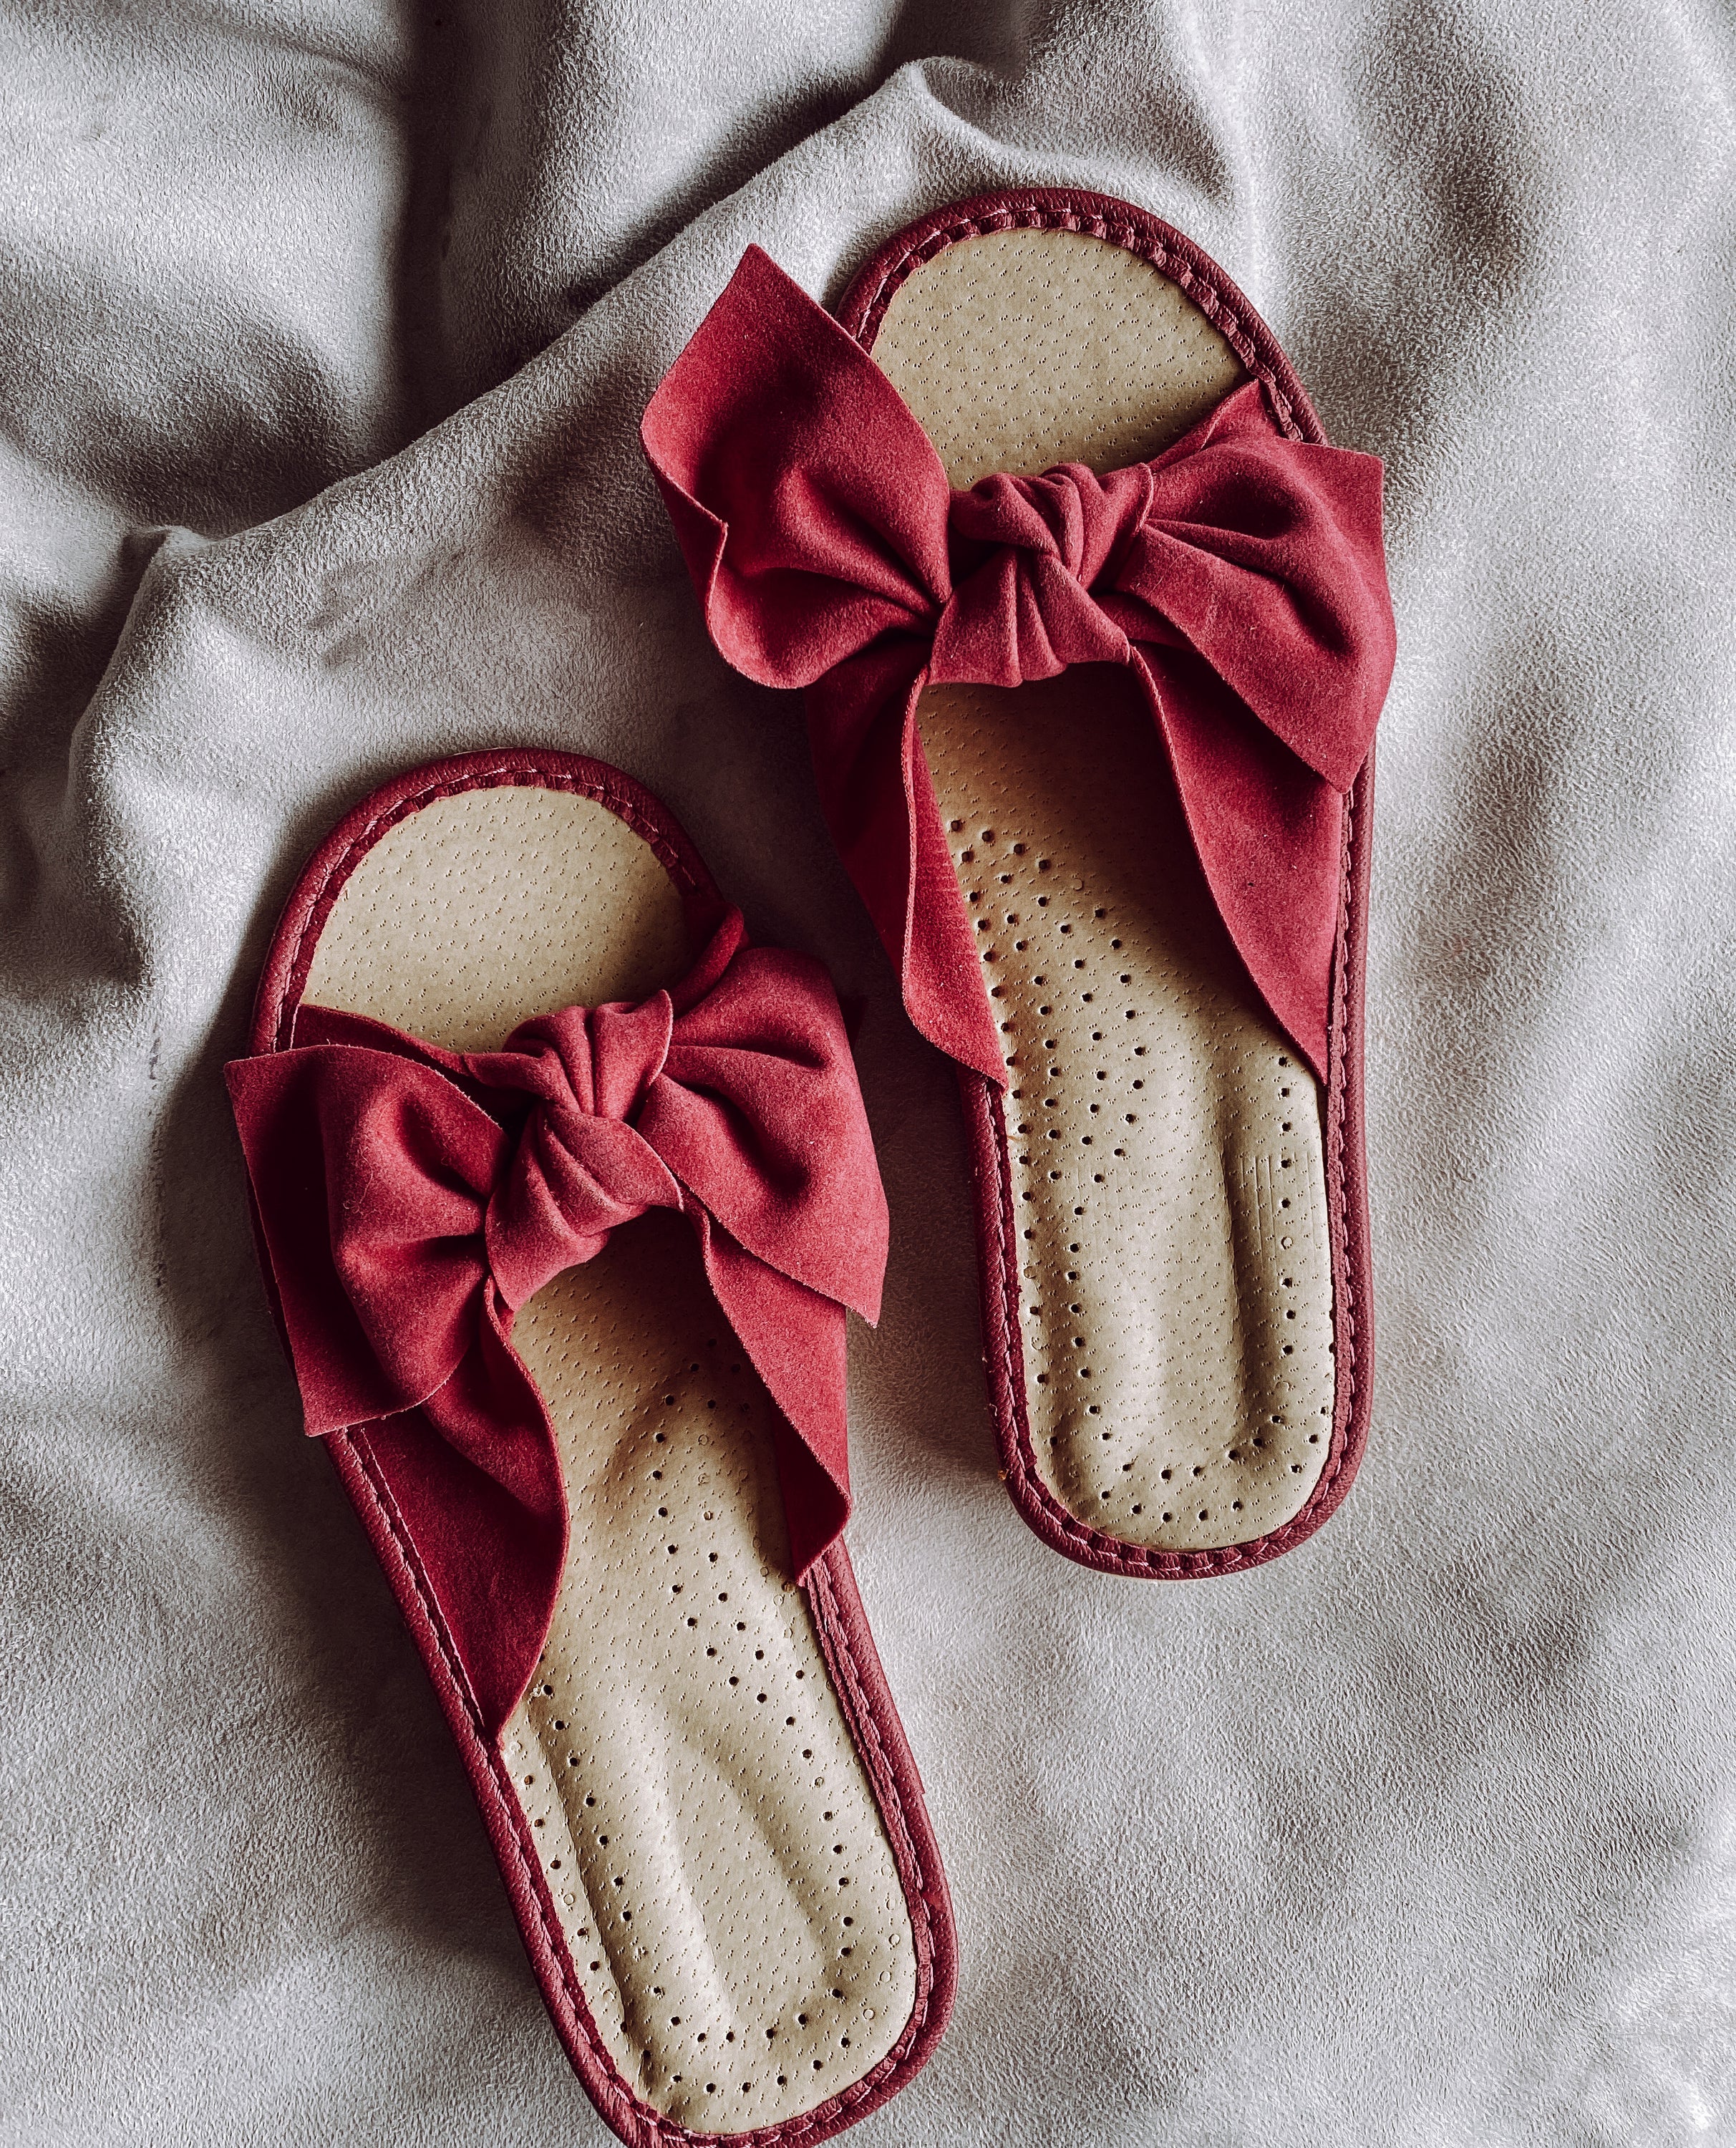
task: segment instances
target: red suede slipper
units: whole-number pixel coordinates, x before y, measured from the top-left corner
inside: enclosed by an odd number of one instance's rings
[[[323,1436],[392,1583],[464,1759],[555,2028],[602,2117],[630,2144],[817,2142],[875,2109],[924,2064],[951,2011],[955,1951],[946,1886],[916,1774],[874,1649],[845,1553],[845,1307],[877,1313],[886,1209],[847,1041],[829,980],[809,957],[752,946],[685,837],[655,797],[603,764],[540,750],[469,755],[417,770],[375,793],[337,827],[298,882],[267,956],[248,1056],[228,1069],[269,1297],[299,1378],[309,1433]]]
[[[1368,1425],[1372,1334],[1360,1087],[1372,735],[1394,659],[1376,459],[1331,448],[1287,359],[1223,272],[1167,225],[1104,197],[1038,189],[965,203],[923,219],[879,251],[831,319],[753,248],[648,409],[643,436],[719,650],[754,680],[805,690],[823,811],[900,972],[911,1020],[958,1065],[976,1169],[986,1362],[1006,1483],[1021,1513],[1054,1548],[1101,1570],[1164,1578],[1236,1571],[1295,1546],[1332,1512],[1351,1483]]]

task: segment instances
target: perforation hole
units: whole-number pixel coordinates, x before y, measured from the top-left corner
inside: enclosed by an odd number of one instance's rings
[[[966,895],[991,895],[1009,921],[1020,920],[1019,941],[994,940],[1006,965],[996,973],[1014,1001],[1015,1030],[1038,1008],[1046,1021],[1051,1003],[1041,997],[1043,977],[1057,966],[1071,971],[1073,1027],[1065,1041],[1052,1029],[1041,1039],[1048,1084],[1041,1094],[1042,1120],[1032,1114],[1036,1096],[1025,1077],[1008,1117],[1023,1147],[1014,1154],[1016,1243],[1024,1267],[1020,1299],[1032,1413],[1050,1419],[1041,1428],[1045,1472],[1056,1468],[1047,1456],[1071,1449],[1072,1458],[1051,1481],[1067,1500],[1091,1501],[1091,1513],[1112,1503],[1115,1486],[1126,1487],[1124,1511],[1156,1513],[1156,1504],[1136,1495],[1155,1478],[1158,1453],[1129,1463],[1130,1446],[1113,1442],[1131,1431],[1140,1434],[1145,1412],[1136,1404],[1130,1421],[1126,1363],[1082,1363],[1103,1281],[1076,1259],[1066,1270],[1064,1287],[1055,1253],[1045,1251],[1054,1219],[1071,1215],[1111,1233],[1123,1227],[1121,1203],[1137,1201],[1140,1180],[1121,1175],[1151,1142],[1161,1155],[1172,1137],[1178,1092],[1168,1066],[1155,1082],[1146,1079],[1154,1040],[1137,1027],[1148,1013],[1162,1011],[1155,993],[1131,990],[1149,973],[1141,966],[1150,952],[1144,927],[1131,931],[1131,915],[1122,904],[1093,899],[1088,887],[1074,891],[1081,861],[1057,846],[1030,857],[1003,832],[1000,849],[975,887],[961,874]],[[1292,1078],[1290,1056],[1261,1048],[1247,1066],[1256,1097],[1272,1100],[1274,1088]],[[1244,1439],[1232,1457],[1218,1448],[1215,1458],[1219,1468],[1270,1469],[1291,1456],[1262,1460]],[[1241,1487],[1231,1482],[1206,1510],[1209,1518],[1241,1517],[1250,1501],[1232,1503]],[[1106,1016],[1120,1022],[1112,1053],[1093,1050],[1082,1066],[1078,1046],[1087,1036],[1094,1048],[1109,1040],[1099,1025]],[[1294,1182],[1296,1157],[1293,1142],[1284,1155],[1272,1157],[1270,1170]],[[1274,1353],[1267,1363],[1293,1364],[1296,1353],[1273,1336],[1261,1347]],[[1287,1305],[1257,1317],[1268,1321],[1296,1306],[1293,1283],[1285,1287]],[[1294,1211],[1290,1197],[1272,1192],[1270,1214],[1282,1199],[1285,1225]],[[984,798],[995,795],[995,827],[1005,831],[1000,796],[985,789]],[[1282,1323],[1297,1343],[1301,1314]],[[1085,1403],[1084,1396],[1094,1385],[1106,1388],[1100,1400]],[[1286,1137],[1293,1137],[1297,1122],[1293,1115],[1283,1123]],[[1026,1048],[1016,1033],[1009,1064]],[[1031,877],[1039,875],[1052,882],[1038,893]],[[1158,1092],[1148,1105],[1139,1105],[1148,1086]],[[989,763],[991,783],[1006,764]],[[1077,1255],[1082,1242],[1068,1241],[1066,1253]],[[1185,1517],[1190,1528],[1200,1521],[1197,1508]],[[1023,1118],[1011,1117],[1028,1094]],[[1094,1459],[1083,1460],[1087,1438]],[[1187,1330],[1177,1328],[1178,1348]],[[1112,911],[1117,923],[1102,931]],[[1111,1157],[1121,1169],[1108,1173]]]

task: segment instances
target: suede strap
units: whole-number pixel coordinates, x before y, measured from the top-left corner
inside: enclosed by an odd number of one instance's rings
[[[697,1232],[711,1289],[795,1437],[779,1444],[792,1561],[798,1578],[842,1530],[850,1509],[845,1390],[845,1308],[876,1318],[887,1246],[887,1212],[842,1019],[825,971],[803,955],[746,946],[740,912],[730,911],[690,978],[640,1004],[566,1009],[522,1024],[498,1052],[454,1054],[358,1015],[303,1004],[289,1049],[232,1062],[226,1072],[260,1229],[310,1435],[365,1424],[402,1461],[422,1517],[416,1537],[490,1732],[519,1700],[543,1646],[564,1563],[567,1519],[561,1473],[547,1408],[510,1342],[514,1311],[558,1272],[595,1257],[615,1227],[657,1207],[685,1213]]]
[[[916,704],[929,682],[1015,685],[1088,662],[1131,665],[1148,695],[1208,885],[1240,955],[1276,1018],[1323,1076],[1342,868],[1342,800],[1367,754],[1393,666],[1394,635],[1381,538],[1381,465],[1376,458],[1287,437],[1251,381],[1160,457],[1101,477],[1071,464],[1034,478],[997,474],[956,493],[921,425],[866,353],[760,249],[753,248],[650,402],[642,434],[715,644],[734,666],[762,684],[805,690],[821,800],[841,852],[901,971],[908,1012],[931,1041],[999,1085],[1006,1079],[997,1036],[916,731]]]

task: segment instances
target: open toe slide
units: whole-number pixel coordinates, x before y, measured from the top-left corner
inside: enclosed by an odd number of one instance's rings
[[[1223,272],[1167,224],[1102,196],[1037,190],[968,202],[930,216],[885,245],[850,286],[836,322],[753,249],[647,410],[644,439],[718,647],[753,679],[805,691],[823,811],[901,976],[911,1018],[958,1064],[976,1177],[986,1359],[1006,1482],[1021,1513],[1054,1548],[1101,1570],[1167,1578],[1234,1572],[1293,1547],[1328,1516],[1348,1488],[1367,1434],[1372,1352],[1360,1074],[1372,735],[1394,660],[1376,459],[1330,447],[1290,364]]]
[[[839,1537],[849,1506],[844,1417],[845,1306],[876,1312],[885,1249],[885,1206],[836,999],[810,958],[751,946],[687,840],[655,798],[614,769],[555,751],[477,755],[424,767],[385,786],[343,821],[300,878],[268,955],[249,1056],[228,1069],[268,1288],[299,1378],[309,1432],[323,1436],[391,1581],[464,1759],[554,2023],[598,2110],[626,2142],[816,2142],[871,2110],[916,2073],[945,2025],[955,1972],[948,1898],[920,1789]]]

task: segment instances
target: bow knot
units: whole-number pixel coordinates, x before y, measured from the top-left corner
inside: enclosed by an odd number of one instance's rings
[[[509,1164],[490,1194],[483,1228],[489,1267],[507,1307],[516,1309],[562,1270],[594,1258],[613,1229],[655,1207],[682,1208],[682,1189],[666,1164],[630,1122],[665,1068],[675,1016],[670,995],[661,991],[637,1006],[571,1007],[522,1024],[498,1053],[463,1055],[463,1071],[484,1090],[522,1093],[529,1100]]]
[[[1150,503],[1152,488],[1150,469],[1138,464],[1101,479],[1085,465],[1071,463],[1036,479],[999,474],[951,496],[947,517],[949,564],[953,587],[935,627],[928,675],[934,683],[970,682],[1009,687],[1054,676],[1072,664],[1095,662],[1126,663],[1131,651],[1127,635],[1107,613],[1094,592],[1126,537],[1140,526]]]

